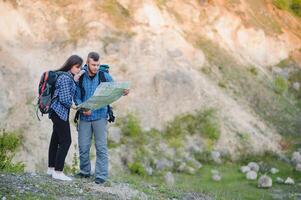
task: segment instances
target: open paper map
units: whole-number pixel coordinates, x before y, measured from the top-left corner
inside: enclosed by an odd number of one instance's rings
[[[92,97],[91,97],[86,101],[78,106],[77,108],[80,109],[84,109],[95,110],[110,104],[115,101],[119,99],[123,94],[124,93],[124,89],[129,89],[129,83],[127,82],[102,82],[97,88],[94,93]]]

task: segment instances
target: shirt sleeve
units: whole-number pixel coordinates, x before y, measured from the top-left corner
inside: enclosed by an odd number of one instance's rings
[[[76,85],[76,89],[74,99],[75,105],[78,105],[82,103],[81,96],[81,90],[78,83]]]
[[[71,107],[72,103],[73,95],[72,97],[71,90],[72,81],[69,77],[62,75],[60,77],[59,76],[57,81],[58,95],[58,99],[59,101],[64,107],[69,108]]]

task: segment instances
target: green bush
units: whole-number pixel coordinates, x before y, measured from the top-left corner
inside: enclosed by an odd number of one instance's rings
[[[219,138],[220,134],[220,127],[219,120],[214,109],[207,109],[199,111],[194,115],[190,114],[188,114],[181,116],[177,116],[172,122],[168,123],[168,124],[165,131],[167,137],[171,136],[175,137],[188,134],[201,134],[202,136],[211,140],[216,140]]]
[[[282,94],[287,91],[288,87],[287,79],[286,81],[283,77],[279,76],[275,78],[274,83],[274,88],[276,93],[281,94]]]
[[[143,166],[140,162],[134,162],[129,164],[128,163],[128,167],[131,173],[141,175],[145,176],[144,175],[146,174],[145,170]]]
[[[13,163],[12,160],[15,154],[18,147],[20,146],[21,142],[21,138],[17,135],[13,133],[8,133],[4,131],[3,130],[1,134],[0,132],[0,171],[11,172],[23,172],[25,167],[23,163],[19,162],[17,163]]]
[[[291,9],[294,13],[296,15],[300,17],[301,17],[301,0],[292,0],[292,2],[290,6]]]
[[[142,131],[139,120],[133,114],[129,114],[124,120],[124,121],[121,126],[122,126],[122,132],[124,135],[125,136],[132,137],[130,138],[137,137],[140,133],[141,135]]]

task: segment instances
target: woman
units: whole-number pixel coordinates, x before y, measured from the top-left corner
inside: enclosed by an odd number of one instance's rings
[[[50,106],[51,110],[49,116],[53,123],[53,131],[49,147],[49,158],[47,174],[52,176],[52,178],[67,181],[71,181],[72,179],[64,174],[63,171],[65,159],[71,144],[71,136],[69,120],[69,114],[76,88],[73,76],[79,73],[83,60],[78,55],[73,55],[69,57],[62,67],[58,71],[64,72],[60,74],[55,84],[55,89],[53,99],[53,101]]]

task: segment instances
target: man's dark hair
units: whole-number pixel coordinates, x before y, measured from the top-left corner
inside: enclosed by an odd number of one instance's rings
[[[99,61],[99,57],[100,57],[98,53],[94,52],[90,52],[88,55],[88,60],[90,58],[94,60],[95,61]]]

